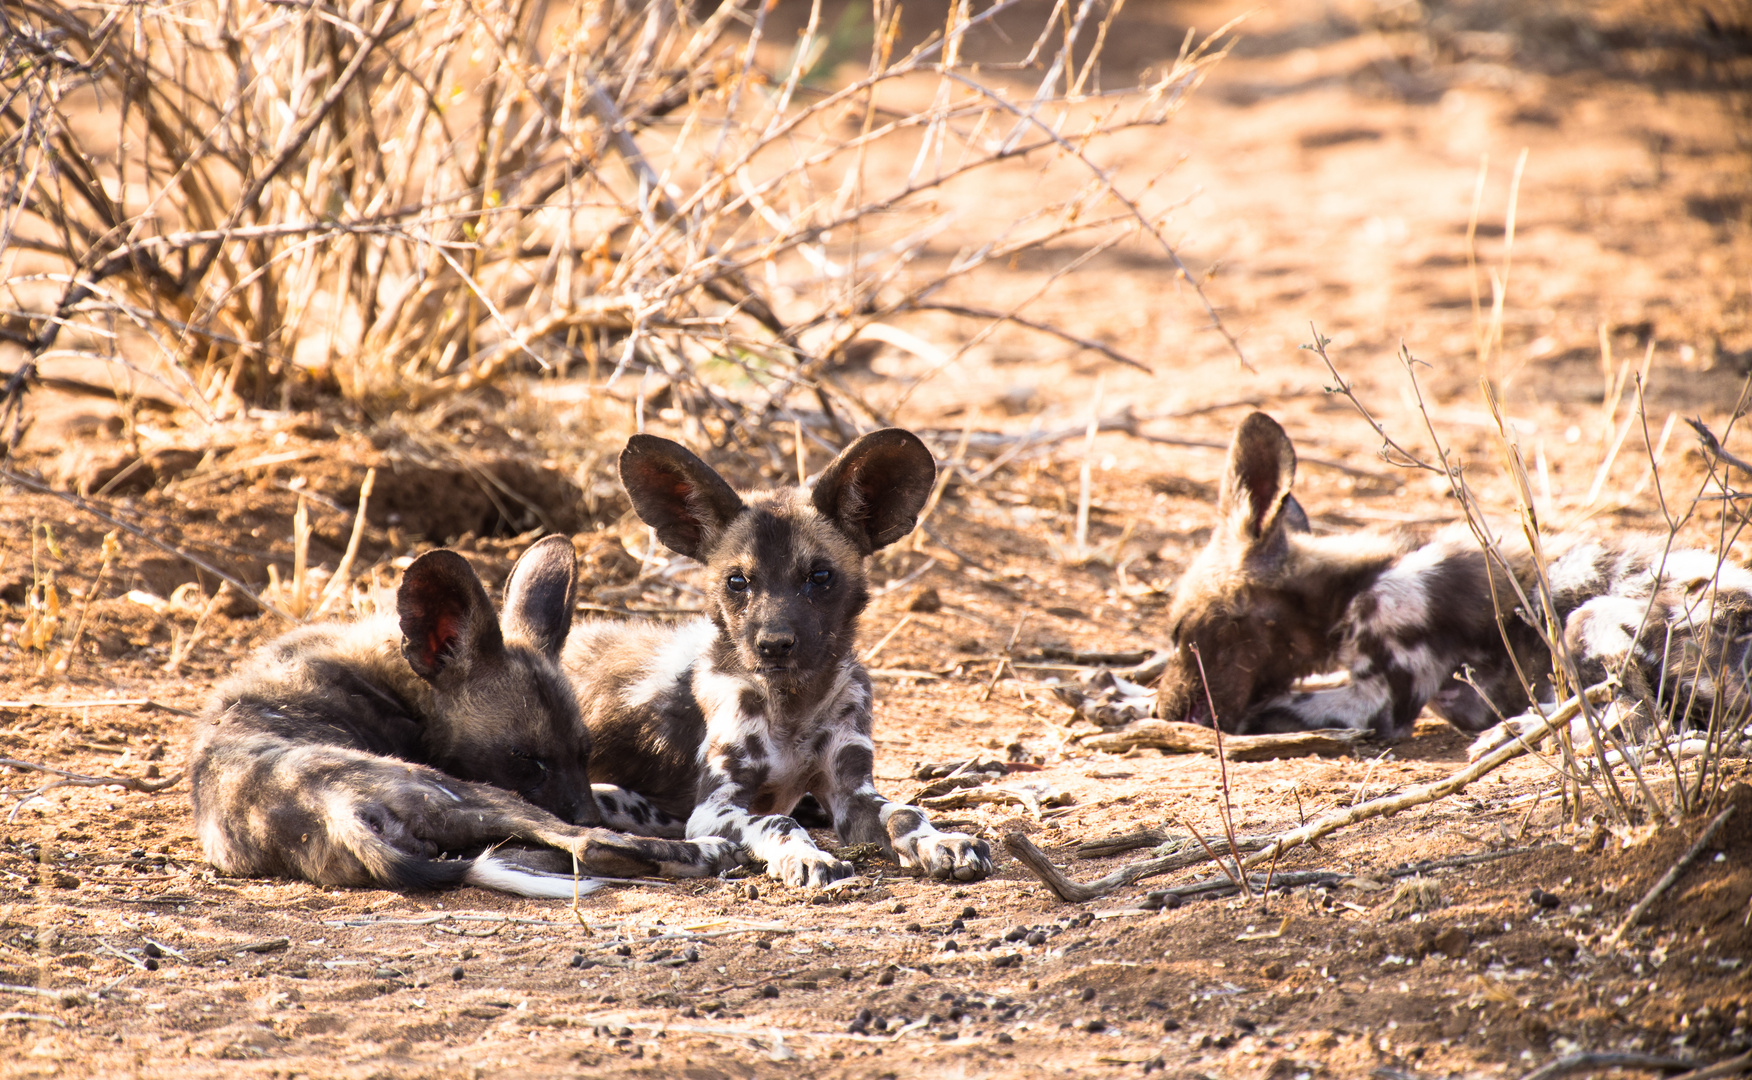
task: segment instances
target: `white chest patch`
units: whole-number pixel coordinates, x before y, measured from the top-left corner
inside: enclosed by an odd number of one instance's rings
[[[636,681],[628,685],[623,694],[623,702],[629,709],[644,706],[672,688],[710,646],[717,636],[717,627],[709,620],[701,619],[681,626],[651,658]]]

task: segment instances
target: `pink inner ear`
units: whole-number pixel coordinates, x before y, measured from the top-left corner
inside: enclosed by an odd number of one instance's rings
[[[428,666],[436,666],[440,659],[446,655],[459,636],[456,617],[449,615],[440,615],[434,621],[428,632],[426,643],[425,656]]]

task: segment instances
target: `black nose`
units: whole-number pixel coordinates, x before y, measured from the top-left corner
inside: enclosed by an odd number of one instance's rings
[[[789,657],[796,644],[795,634],[787,629],[763,630],[757,638],[757,647],[762,657],[768,659],[783,659]]]

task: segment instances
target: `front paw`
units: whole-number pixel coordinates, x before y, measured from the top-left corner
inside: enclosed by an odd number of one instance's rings
[[[816,848],[810,847],[789,849],[768,863],[767,875],[792,886],[823,887],[855,873],[852,865]]]
[[[904,867],[917,869],[936,880],[971,881],[986,878],[993,871],[989,845],[984,841],[965,834],[935,832],[905,837],[895,844],[896,853]]]

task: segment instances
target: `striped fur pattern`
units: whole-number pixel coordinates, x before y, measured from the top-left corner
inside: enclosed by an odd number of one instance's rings
[[[574,896],[573,868],[606,876],[708,875],[741,862],[735,845],[719,840],[686,841],[627,836],[604,828],[588,777],[589,740],[559,661],[572,616],[576,562],[569,540],[554,536],[530,548],[512,571],[500,619],[468,562],[452,551],[432,551],[408,566],[397,594],[397,615],[299,629],[268,644],[221,686],[197,733],[191,764],[194,814],[203,849],[210,863],[228,874],[293,876],[321,884],[406,889],[470,884],[533,896]],[[508,840],[526,847],[494,850]]]
[[[1530,706],[1518,668],[1547,699],[1551,659],[1500,567],[1493,571],[1465,527],[1450,527],[1422,540],[1407,534],[1312,536],[1291,492],[1296,454],[1283,428],[1263,413],[1253,413],[1237,429],[1219,496],[1219,523],[1209,544],[1183,576],[1170,608],[1172,651],[1158,689],[1157,716],[1253,733],[1339,727],[1366,729],[1389,741],[1405,738],[1424,706],[1468,733],[1481,731]],[[1714,705],[1745,711],[1752,636],[1752,573],[1700,551],[1668,550],[1649,537],[1606,542],[1559,536],[1546,543],[1550,597],[1585,685],[1601,680],[1630,653],[1629,678],[1639,696],[1683,704],[1678,712],[1707,715]],[[1523,551],[1510,554],[1510,570],[1529,598],[1538,596],[1532,557]],[[1297,679],[1335,671],[1348,672],[1347,684],[1329,689],[1297,690]],[[1507,646],[1496,617],[1507,611]],[[1458,678],[1468,669],[1477,689]]]
[[[988,845],[970,836],[936,830],[922,811],[886,800],[874,787],[871,680],[854,653],[858,619],[868,600],[864,558],[910,532],[935,480],[935,461],[916,435],[888,428],[860,438],[826,468],[811,489],[779,489],[738,495],[713,469],[675,442],[647,435],[633,436],[620,459],[621,477],[636,510],[668,548],[705,564],[710,616],[678,625],[584,622],[574,632],[564,658],[596,749],[594,774],[619,789],[599,798],[610,822],[648,832],[734,840],[767,865],[769,875],[795,885],[822,886],[853,873],[851,865],[819,849],[791,813],[808,794],[827,810],[843,843],[873,842],[892,852],[902,865],[942,879],[981,879],[992,870]]]

